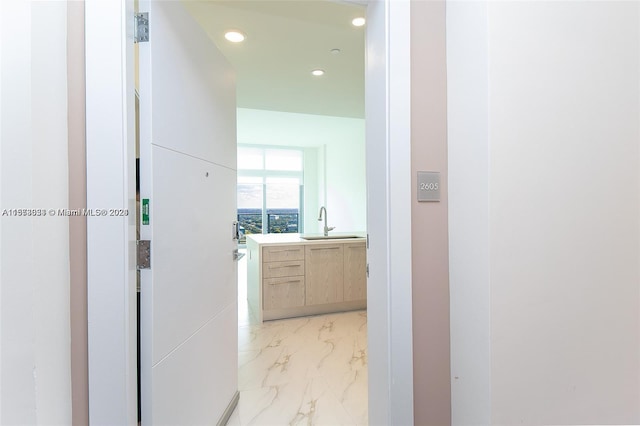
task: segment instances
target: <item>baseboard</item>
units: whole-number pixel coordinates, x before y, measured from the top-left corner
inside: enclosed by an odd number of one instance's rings
[[[239,400],[239,393],[240,392],[236,391],[232,399],[228,405],[219,421],[218,420],[217,426],[225,426],[229,420],[230,417],[237,405]]]
[[[315,315],[333,313],[345,312],[349,311],[366,309],[367,305],[366,299],[356,301],[332,303],[289,308],[283,308],[271,310],[263,310],[263,321]]]

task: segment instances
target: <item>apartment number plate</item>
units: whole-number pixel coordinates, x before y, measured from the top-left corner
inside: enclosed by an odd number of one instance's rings
[[[431,172],[421,171],[417,173],[417,200],[420,202],[427,201],[440,201],[440,190],[441,186],[440,179],[440,172]]]

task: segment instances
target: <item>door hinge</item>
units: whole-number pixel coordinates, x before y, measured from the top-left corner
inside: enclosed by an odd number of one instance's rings
[[[134,31],[134,39],[135,43],[148,42],[149,40],[149,19],[148,12],[135,14]]]
[[[369,265],[367,262],[366,267],[366,275],[368,279],[369,277]]]
[[[366,248],[369,249],[369,244],[370,240],[369,235],[367,232],[366,239]]]
[[[136,240],[137,252],[137,269],[139,270],[146,269],[150,269],[150,265],[151,257],[150,259],[151,251],[150,240]]]

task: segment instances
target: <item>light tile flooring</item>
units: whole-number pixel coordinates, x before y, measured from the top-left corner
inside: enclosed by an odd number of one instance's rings
[[[245,425],[272,426],[291,425],[367,425],[367,311],[357,311],[273,321],[257,324],[252,319],[246,303],[246,263],[239,262],[239,374],[240,400],[228,423],[232,426]]]

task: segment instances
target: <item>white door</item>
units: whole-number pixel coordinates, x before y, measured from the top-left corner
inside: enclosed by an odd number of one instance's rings
[[[141,272],[141,384],[142,425],[196,425],[217,423],[237,393],[237,273],[234,253],[238,243],[233,239],[232,225],[236,218],[236,126],[235,75],[228,63],[201,28],[178,1],[152,0],[140,3],[140,11],[149,13],[150,42],[139,43],[140,65],[140,148],[142,221],[141,239],[151,241],[151,269]]]

